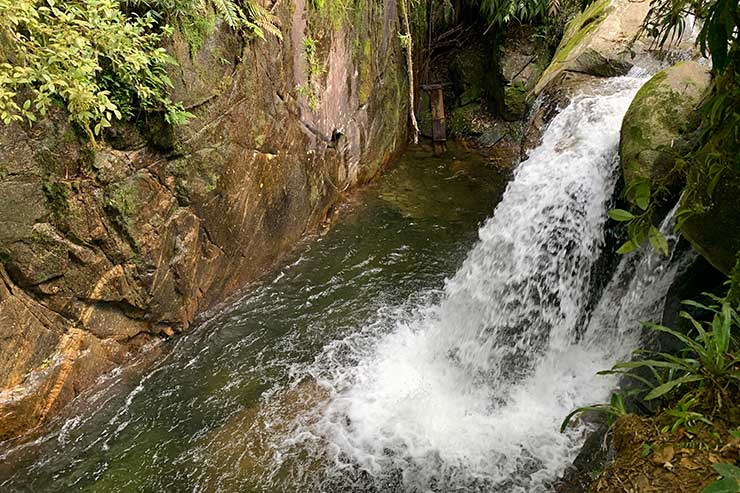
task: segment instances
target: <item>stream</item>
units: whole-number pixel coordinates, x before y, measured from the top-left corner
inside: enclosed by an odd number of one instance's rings
[[[0,491],[186,492],[311,491],[338,492],[546,492],[577,454],[589,426],[581,423],[559,434],[561,419],[575,407],[609,400],[617,381],[595,373],[630,355],[642,338],[641,321],[660,315],[666,291],[685,260],[639,251],[624,257],[592,304],[592,274],[603,249],[607,213],[619,172],[617,150],[621,119],[646,76],[636,69],[627,76],[606,79],[589,94],[579,95],[549,123],[541,144],[519,168],[501,196],[509,176],[478,155],[458,149],[439,159],[422,149],[410,150],[379,183],[361,192],[339,215],[330,232],[307,241],[278,272],[258,283],[167,349],[159,361],[142,375],[120,369],[83,394],[29,443],[0,443]]]

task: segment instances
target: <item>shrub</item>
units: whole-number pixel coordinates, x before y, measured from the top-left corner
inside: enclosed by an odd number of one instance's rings
[[[65,105],[71,120],[80,125],[92,139],[114,119],[131,118],[136,110],[163,111],[168,123],[181,123],[190,117],[181,106],[172,102],[167,95],[171,82],[166,73],[167,65],[174,62],[160,46],[162,36],[170,32],[168,28],[160,28],[153,14],[125,16],[116,0],[0,0],[0,116],[3,123],[26,120],[30,123],[46,113],[55,102]]]

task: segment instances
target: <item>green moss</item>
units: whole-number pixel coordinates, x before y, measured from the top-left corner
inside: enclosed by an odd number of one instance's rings
[[[32,271],[30,273],[30,281],[34,284],[39,284],[60,275],[66,270],[67,256],[67,249],[65,245],[56,241],[45,234],[34,230],[29,240],[31,249],[34,253],[34,263]]]
[[[359,104],[365,104],[369,101],[372,91],[374,79],[374,75],[372,61],[372,48],[369,39],[365,39],[362,48],[359,64]]]
[[[189,18],[181,23],[179,27],[182,35],[189,47],[192,55],[196,54],[202,48],[207,36],[214,31],[216,18],[215,14],[211,11],[207,15]]]
[[[130,182],[124,182],[124,183],[112,185],[105,190],[105,207],[114,214],[114,219],[124,230],[128,232],[133,224],[134,217],[140,205],[136,186]]]
[[[504,118],[511,121],[521,119],[525,116],[528,107],[527,96],[527,90],[524,84],[520,83],[506,86],[504,89]]]
[[[685,222],[682,232],[696,250],[719,270],[729,275],[736,262],[736,257],[740,249],[740,173],[737,167],[740,144],[731,125],[727,125],[714,133],[691,158],[686,187],[682,202],[682,207],[697,212]],[[717,185],[710,188],[715,180]]]
[[[6,249],[4,248],[0,248],[0,264],[7,265],[12,259],[10,252]]]
[[[620,152],[626,181],[628,186],[639,180],[647,180],[652,188],[667,187],[671,189],[679,187],[678,176],[673,170],[680,149],[691,125],[691,114],[701,92],[696,84],[693,91],[684,93],[674,90],[675,85],[684,85],[686,81],[692,80],[691,76],[686,76],[679,65],[660,72],[648,81],[637,93],[624,118],[620,146]]]
[[[601,0],[591,4],[587,9],[577,16],[571,21],[566,29],[566,34],[558,49],[560,56],[567,58],[568,53],[583,40],[586,36],[594,31],[606,17],[609,12],[609,8],[611,4],[611,0]]]
[[[470,134],[474,130],[473,125],[473,120],[480,114],[481,110],[480,104],[476,103],[453,109],[450,114],[450,118],[448,124],[448,128],[451,135],[458,136],[465,136]]]
[[[608,14],[611,3],[611,0],[601,0],[591,4],[587,9],[578,15],[568,23],[565,33],[550,64],[544,71],[540,80],[545,80],[559,69],[558,65],[565,63],[568,59],[573,50],[583,42],[585,38],[595,31]]]
[[[175,195],[179,205],[184,206],[190,204],[191,199],[195,196],[199,196],[206,195],[214,191],[218,187],[219,176],[209,165],[205,159],[201,159],[196,155],[192,155],[186,158],[171,161],[168,165],[168,170],[175,178]]]
[[[51,211],[56,219],[61,219],[68,213],[69,209],[68,199],[71,193],[71,188],[68,182],[49,179],[42,185],[44,195]]]

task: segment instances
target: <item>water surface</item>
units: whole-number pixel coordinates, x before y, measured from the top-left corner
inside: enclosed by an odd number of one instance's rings
[[[25,446],[0,445],[0,491],[94,491],[98,492],[165,491],[274,491],[293,489],[270,476],[280,473],[273,450],[278,444],[265,442],[287,431],[288,422],[325,397],[301,370],[322,354],[323,347],[367,326],[388,312],[415,305],[414,298],[434,296],[463,261],[483,220],[492,213],[511,171],[498,169],[482,156],[459,149],[437,159],[426,149],[408,151],[378,183],[362,191],[338,214],[329,233],[308,240],[280,271],[248,289],[248,293],[188,335],[176,341],[173,349],[143,377],[135,372],[121,372],[108,378],[100,388],[82,395],[71,405],[79,412],[67,413],[50,425],[47,434]],[[283,426],[273,434],[266,416],[272,413],[287,415],[275,417]],[[283,486],[269,486],[274,480]]]

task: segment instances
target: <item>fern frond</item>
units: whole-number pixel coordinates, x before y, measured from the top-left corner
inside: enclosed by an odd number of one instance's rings
[[[238,29],[245,26],[246,22],[246,18],[241,8],[232,0],[210,0],[218,16],[222,18],[232,29]]]
[[[244,5],[247,21],[256,27],[253,31],[257,36],[263,38],[265,32],[273,35],[282,40],[282,34],[278,26],[279,21],[278,18],[255,0],[245,0]]]

